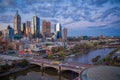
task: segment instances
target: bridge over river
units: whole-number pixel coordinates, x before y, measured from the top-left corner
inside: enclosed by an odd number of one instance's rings
[[[69,70],[75,72],[79,74],[85,69],[93,66],[92,64],[84,64],[72,62],[63,62],[53,61],[46,59],[26,59],[32,64],[33,64],[41,66],[41,70],[42,69],[49,67],[55,68],[58,72],[59,75],[62,71]]]

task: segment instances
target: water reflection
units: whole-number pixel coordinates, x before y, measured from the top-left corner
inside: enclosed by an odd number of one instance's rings
[[[103,48],[105,49],[101,49],[90,51],[89,53],[85,54],[83,54],[72,57],[65,59],[65,61],[77,62],[80,63],[91,64],[91,62],[92,64],[91,59],[99,55],[102,57],[100,58],[104,58],[107,54],[113,50],[115,49],[113,48]]]
[[[0,78],[0,80],[74,80],[72,79],[78,76],[78,74],[71,71],[67,71],[62,73],[59,75],[57,72],[57,70],[51,68],[47,68],[42,70],[41,71],[39,66],[35,66],[37,67],[32,68],[19,72],[17,72],[13,74],[11,74],[7,76]]]

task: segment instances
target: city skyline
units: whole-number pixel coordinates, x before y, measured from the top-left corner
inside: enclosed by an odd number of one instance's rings
[[[68,1],[64,0],[50,0],[52,1],[46,0],[34,0],[36,1],[28,0],[0,0],[0,30],[7,28],[8,25],[11,25],[13,28],[13,19],[17,9],[21,18],[22,23],[26,22],[28,20],[32,21],[32,17],[35,15],[36,15],[40,18],[40,28],[42,28],[42,24],[41,22],[44,20],[50,21],[51,23],[51,27],[53,32],[54,30],[54,26],[58,21],[62,26],[63,28],[67,28],[68,30],[68,36],[78,36],[82,35],[95,36],[103,35],[108,36],[120,36],[119,30],[120,30],[120,9],[120,5],[119,7],[120,1],[118,0],[99,0],[101,1],[93,0],[85,0],[87,1],[81,0],[75,0],[77,1],[71,0]]]

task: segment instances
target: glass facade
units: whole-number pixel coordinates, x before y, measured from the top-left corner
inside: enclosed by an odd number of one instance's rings
[[[32,33],[34,37],[39,37],[40,33],[40,18],[36,16],[34,16],[32,22]]]
[[[57,23],[55,27],[56,39],[62,38],[62,28],[60,23]]]

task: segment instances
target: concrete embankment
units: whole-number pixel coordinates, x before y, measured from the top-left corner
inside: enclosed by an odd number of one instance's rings
[[[13,68],[8,71],[4,73],[0,74],[0,77],[2,77],[16,72],[22,71],[35,66],[36,65],[29,65],[29,66],[22,68]]]

